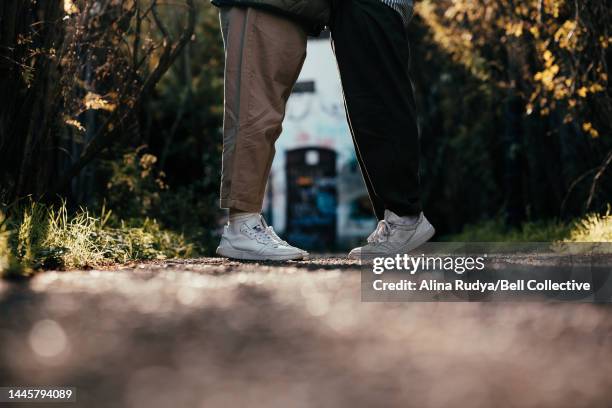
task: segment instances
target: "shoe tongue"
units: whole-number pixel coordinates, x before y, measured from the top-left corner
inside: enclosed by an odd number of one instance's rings
[[[248,227],[257,230],[265,230],[265,227],[263,223],[261,215],[257,215],[249,218],[244,222]]]

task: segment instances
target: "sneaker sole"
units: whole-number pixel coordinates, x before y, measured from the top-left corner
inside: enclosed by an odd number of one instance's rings
[[[298,260],[302,260],[307,258],[307,254],[303,254],[269,255],[265,255],[255,254],[251,252],[238,250],[231,248],[218,247],[216,251],[217,255],[231,259],[241,260],[260,261],[281,261]]]

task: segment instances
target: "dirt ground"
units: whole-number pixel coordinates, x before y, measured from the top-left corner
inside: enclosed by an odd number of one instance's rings
[[[270,264],[239,263],[215,258],[140,264],[120,269],[42,273],[26,283],[0,282],[0,386],[53,385],[76,386],[78,402],[51,406],[152,408],[267,407],[608,407],[612,406],[612,307],[584,304],[502,303],[361,303],[359,266],[342,258],[324,257],[305,262]],[[18,407],[47,405],[20,403]]]

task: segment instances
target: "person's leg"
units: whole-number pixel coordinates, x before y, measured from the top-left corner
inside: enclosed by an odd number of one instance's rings
[[[223,149],[223,162],[220,207],[230,209],[230,219],[224,230],[217,254],[232,258],[248,260],[286,260],[304,258],[308,253],[291,246],[276,235],[260,214],[262,208],[265,189],[275,151],[274,144],[281,132],[286,104],[304,62],[306,51],[306,35],[302,27],[291,21],[258,9],[233,7],[221,9],[220,16],[226,53],[225,76],[225,105]]]
[[[421,211],[419,180],[419,133],[412,84],[409,74],[409,45],[403,21],[397,12],[379,0],[336,0],[331,26],[333,42],[343,86],[347,111],[362,172],[378,218],[383,219],[385,210],[390,210],[400,216],[418,216]]]
[[[409,45],[404,23],[399,13],[379,0],[335,0],[331,24],[332,38],[344,91],[346,107],[360,165],[379,223],[378,228],[369,236],[367,245],[352,250],[349,256],[356,259],[390,255],[411,251],[429,240],[436,232],[422,213],[420,200],[419,171],[419,132],[412,84],[409,74]]]
[[[306,34],[300,25],[290,20],[258,9],[234,7],[220,10],[226,51],[225,86],[225,101],[223,161],[220,207],[259,214],[262,208],[265,189],[275,151],[274,144],[281,132],[287,100],[297,79],[306,55]]]
[[[347,118],[353,141],[356,151],[356,155],[358,162],[359,166],[361,170],[371,204],[375,215],[378,220],[383,220],[385,213],[385,204],[383,200],[376,194],[368,173],[367,173],[365,164],[361,154],[358,149],[358,145],[355,136],[355,131],[353,130],[346,106],[346,100],[345,103],[345,109],[347,112]]]

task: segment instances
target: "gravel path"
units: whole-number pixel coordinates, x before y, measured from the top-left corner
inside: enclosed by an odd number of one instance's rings
[[[339,258],[320,258],[305,262],[274,264],[244,264],[213,258],[132,265],[121,269],[42,273],[26,284],[0,282],[0,385],[68,385],[77,387],[77,403],[51,406],[155,408],[288,407],[612,407],[612,307],[583,304],[361,303],[358,265]]]

